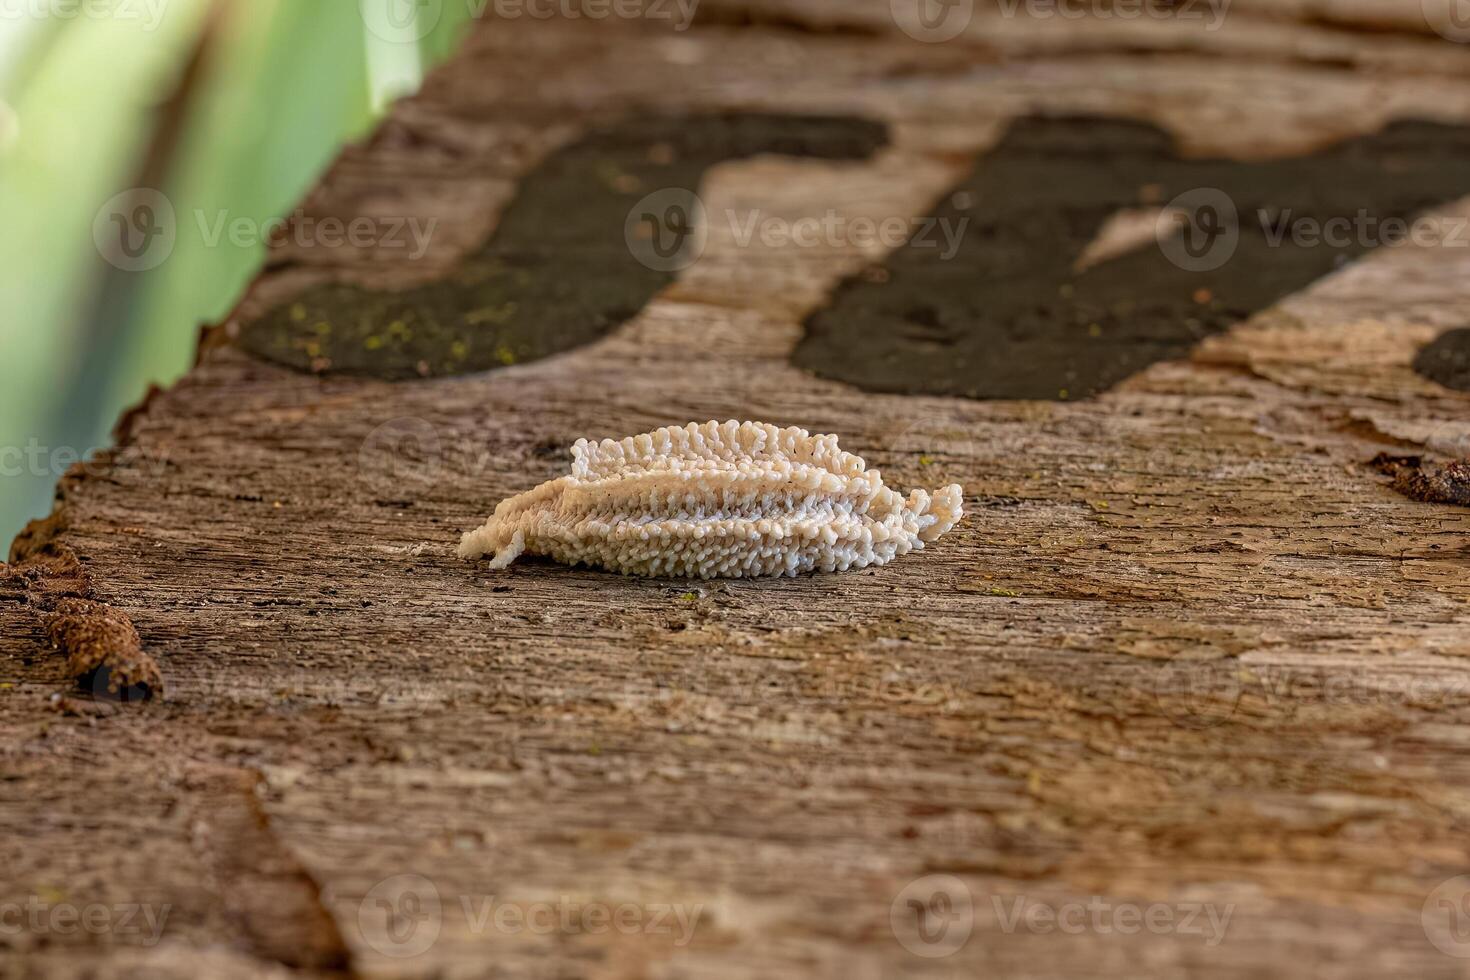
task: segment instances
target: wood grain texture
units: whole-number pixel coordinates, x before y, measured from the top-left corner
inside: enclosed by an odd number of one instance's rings
[[[866,162],[761,157],[712,167],[700,192],[711,212],[923,216],[1015,116],[1039,110],[1119,114],[1153,121],[1196,152],[1252,158],[1302,152],[1408,115],[1470,121],[1467,51],[1421,33],[1352,30],[1357,13],[1302,23],[1243,4],[1218,32],[1120,40],[1082,26],[1009,20],[978,43],[919,45],[884,24],[822,31],[817,0],[750,17],[757,4],[709,1],[706,21],[683,33],[645,22],[492,21],[363,147],[348,151],[306,204],[310,214],[438,217],[440,229],[422,263],[374,249],[283,247],[190,374],[126,421],[114,462],[63,481],[55,516],[19,544],[14,562],[51,542],[72,548],[86,565],[94,598],[128,615],[167,681],[163,700],[83,709],[59,697],[67,682],[24,593],[0,590],[0,901],[169,907],[159,942],[122,930],[0,929],[0,973],[19,976],[792,977],[1463,977],[1467,963],[1430,942],[1440,884],[1470,870],[1470,510],[1409,500],[1369,463],[1378,454],[1466,455],[1470,397],[1415,374],[1415,353],[1442,331],[1470,322],[1470,249],[1412,246],[1377,252],[1240,325],[1086,403],[969,400],[866,394],[790,366],[804,316],[877,255],[854,246],[743,247],[716,221],[703,257],[632,320],[592,346],[487,374],[403,383],[306,375],[254,359],[228,343],[237,324],[323,279],[406,286],[437,280],[489,235],[519,176],[594,122],[649,109],[853,114],[889,124],[893,144]],[[832,431],[901,486],[962,483],[971,517],[923,555],[860,574],[714,584],[631,580],[534,561],[497,574],[451,557],[455,542],[500,500],[556,475],[571,441],[727,416]],[[970,935],[950,956],[917,956],[906,887],[950,875],[970,898]],[[1229,913],[1222,936],[1109,920],[1072,933],[1012,914],[1099,904]],[[477,917],[489,898],[517,909],[579,909],[547,929]],[[623,907],[637,928],[599,930],[579,910]],[[692,918],[691,934],[654,915],[669,906]]]

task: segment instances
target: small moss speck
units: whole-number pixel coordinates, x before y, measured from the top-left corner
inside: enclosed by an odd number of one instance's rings
[[[503,345],[496,347],[495,354],[496,358],[504,365],[513,365],[516,361],[515,353]]]
[[[697,593],[693,592],[685,592],[679,597],[685,601],[696,601],[699,597]]]
[[[596,172],[600,181],[609,187],[616,187],[620,178],[624,177],[624,172],[614,160],[603,160],[596,165]]]
[[[290,311],[290,317],[293,322],[300,323],[305,321],[307,317],[307,308],[302,304],[298,303],[291,306]]]
[[[922,466],[928,466],[933,464],[934,458],[928,455],[921,455],[919,458],[919,464]]]
[[[470,325],[480,325],[485,324],[504,325],[513,318],[518,309],[518,305],[514,302],[507,302],[499,306],[484,308],[471,311],[465,315],[465,322]]]
[[[377,335],[372,335],[365,338],[363,342],[363,347],[367,350],[371,351],[380,349],[385,344],[385,338]]]
[[[988,590],[988,595],[1003,597],[1018,597],[1020,594],[1012,590],[1000,588],[992,588]]]

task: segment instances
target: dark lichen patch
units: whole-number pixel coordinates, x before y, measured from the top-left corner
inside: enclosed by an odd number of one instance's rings
[[[1420,350],[1413,363],[1414,370],[1423,377],[1451,389],[1470,392],[1470,327],[1454,329],[1446,332]]]
[[[841,160],[866,158],[886,142],[886,128],[879,123],[850,117],[723,114],[698,116],[637,118],[591,134],[551,154],[524,180],[488,241],[445,280],[401,292],[381,292],[340,283],[315,286],[243,328],[240,343],[252,353],[305,370],[368,375],[392,379],[456,375],[533,361],[592,342],[635,315],[678,275],[643,263],[630,247],[624,231],[634,205],[657,191],[667,196],[695,194],[706,170],[719,162],[766,153]]]
[[[1310,229],[1363,213],[1380,228],[1470,192],[1470,128],[1407,120],[1305,157],[1257,162],[1182,158],[1165,132],[1151,124],[1093,117],[1035,117],[1019,120],[964,181],[946,193],[925,222],[960,233],[957,248],[937,247],[934,235],[917,235],[882,264],[853,277],[837,290],[830,305],[811,316],[793,362],[818,374],[874,391],[1062,401],[1094,396],[1157,362],[1186,356],[1194,344],[1277,302],[1372,249],[1376,236],[1353,231],[1311,244]],[[1109,219],[1121,213],[1165,206],[1187,193],[1194,224],[1177,242],[1199,247],[1181,257],[1154,241],[1088,265],[1083,257]],[[1234,206],[1236,221],[1206,206],[1222,195]]]
[[[1421,456],[1396,456],[1381,453],[1368,464],[1379,472],[1392,477],[1392,488],[1401,494],[1417,501],[1470,507],[1470,460],[1457,460],[1443,463],[1426,461]]]
[[[143,649],[140,637],[128,616],[102,603],[82,598],[66,598],[57,602],[52,610],[42,615],[42,621],[50,640],[67,656],[67,674],[76,679],[79,687],[98,697],[122,701],[146,700],[163,691],[163,680],[155,662]]]

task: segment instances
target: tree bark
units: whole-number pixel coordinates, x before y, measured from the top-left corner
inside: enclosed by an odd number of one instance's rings
[[[287,240],[185,377],[122,421],[114,456],[63,479],[54,514],[18,539],[0,587],[1,901],[40,908],[40,924],[0,930],[0,972],[40,976],[1194,976],[1463,977],[1470,944],[1455,931],[1469,869],[1470,512],[1420,488],[1451,486],[1470,440],[1470,396],[1415,372],[1421,347],[1470,320],[1470,251],[1445,243],[1380,249],[1090,396],[992,399],[872,391],[792,365],[807,319],[890,256],[841,232],[807,247],[740,237],[724,216],[884,218],[930,216],[1018,118],[1040,114],[1134,119],[1159,127],[1186,157],[1256,162],[1313,154],[1407,117],[1470,122],[1470,55],[1385,4],[1241,6],[1211,32],[1160,19],[1077,23],[982,13],[955,42],[923,44],[898,31],[883,4],[708,2],[686,32],[651,19],[491,20],[361,147],[348,149],[304,206],[310,218],[374,218],[371,246]],[[701,257],[589,337],[490,371],[387,380],[307,356],[298,369],[247,353],[250,325],[322,283],[432,291],[496,260],[553,283],[559,255],[484,250],[538,166],[623,120],[677,114],[841,117],[883,124],[883,143],[839,153],[786,145],[716,155],[695,177],[710,232]],[[500,573],[453,557],[455,542],[505,498],[564,472],[571,442],[708,419],[753,419],[835,433],[897,487],[963,485],[968,517],[931,549],[861,573],[756,581],[637,580],[528,560]],[[131,623],[158,678],[145,699],[109,700],[72,649],[51,654],[46,625],[61,609]],[[437,221],[421,261],[389,239],[394,220]],[[106,929],[64,928],[51,912],[66,905],[106,908]],[[652,191],[630,158],[607,180],[634,200]],[[574,268],[624,261],[621,226]],[[1470,201],[1445,200],[1434,211],[1449,224],[1470,217]]]

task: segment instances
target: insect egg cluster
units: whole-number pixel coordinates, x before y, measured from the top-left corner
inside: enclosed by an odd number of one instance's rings
[[[794,575],[814,571],[839,571],[883,564],[937,540],[962,518],[962,489],[954,484],[932,493],[916,488],[905,496],[885,486],[878,470],[869,470],[861,457],[840,450],[837,437],[755,422],[711,421],[594,443],[582,438],[572,448],[572,472],[500,503],[484,526],[463,535],[458,554],[468,559],[493,554],[491,568],[504,568],[524,553],[545,555],[568,564],[585,564],[625,574],[701,578]]]

